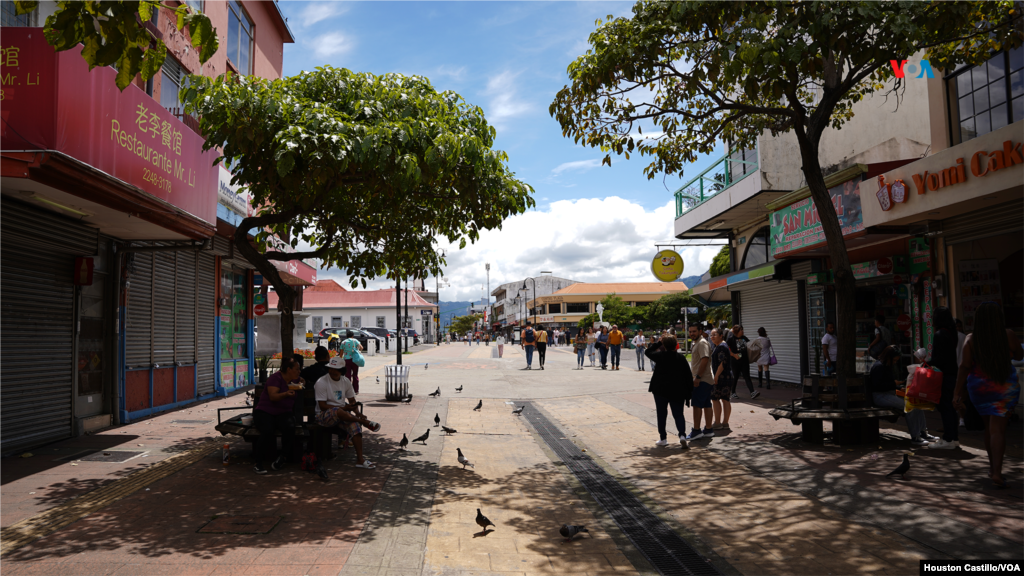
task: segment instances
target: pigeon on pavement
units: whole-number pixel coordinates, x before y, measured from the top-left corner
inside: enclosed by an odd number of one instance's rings
[[[380,384],[380,380],[378,375],[376,378],[376,384],[378,385]]]
[[[479,508],[477,510],[477,515],[475,521],[482,529],[486,530],[487,526],[496,526],[485,516],[481,512]]]
[[[525,404],[524,406],[516,408],[512,413],[518,415],[522,413],[525,407]]]
[[[467,465],[471,468],[476,468],[463,454],[460,448],[457,448],[458,456],[458,462],[463,465],[463,470]],[[479,518],[478,521],[479,524]]]
[[[901,478],[905,480],[905,474],[909,471],[910,467],[909,454],[905,453],[903,456],[903,460],[901,464],[894,470],[886,475],[888,477],[899,474]]]
[[[478,411],[482,408],[482,399],[481,399],[473,410]]]
[[[405,450],[409,443],[409,441],[405,433],[403,433],[403,437],[399,444],[401,449]]]
[[[402,403],[406,403],[407,404],[411,403],[413,396],[414,395],[410,394],[409,395],[401,400]]]
[[[425,370],[427,370],[429,365],[428,363],[425,363]]]
[[[463,386],[459,386],[459,387],[454,390],[458,393],[461,393],[463,390]]]
[[[564,538],[565,536],[567,542],[572,540],[574,537],[580,533],[590,533],[584,526],[580,526],[564,524],[559,530],[559,532]]]
[[[436,427],[440,425],[440,420],[439,415],[440,414],[436,413],[434,418],[435,426]]]
[[[440,391],[439,386],[436,391],[434,393],[430,393],[429,396],[434,397],[439,397],[440,395]]]
[[[444,426],[442,426],[442,430],[447,434],[445,435],[450,435],[455,433],[458,431],[455,429]]]
[[[428,429],[423,435],[417,438],[416,438],[411,442],[420,442],[426,445],[426,440],[427,440],[429,436],[430,430]]]

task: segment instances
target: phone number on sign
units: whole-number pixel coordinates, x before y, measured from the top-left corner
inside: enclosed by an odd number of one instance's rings
[[[144,169],[144,176],[143,180],[154,184],[157,188],[170,194],[172,187],[172,182],[147,168],[148,169]]]

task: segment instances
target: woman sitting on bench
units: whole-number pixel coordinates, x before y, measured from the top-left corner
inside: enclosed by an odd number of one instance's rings
[[[868,384],[874,406],[904,410],[905,406],[905,399],[896,395],[897,382],[894,376],[894,365],[900,360],[900,352],[892,346],[886,348],[879,354],[879,358],[871,367],[868,379]],[[926,425],[924,413],[919,410],[912,410],[904,414],[906,419],[909,432],[912,438],[911,443],[915,446],[927,446],[929,442],[922,437]]]
[[[266,474],[267,470],[263,464],[266,458],[272,462],[271,468],[276,471],[282,469],[285,463],[285,454],[281,454],[274,459],[277,450],[276,433],[281,432],[284,446],[286,450],[294,444],[296,422],[292,413],[296,391],[289,388],[289,382],[296,381],[299,377],[301,367],[293,357],[283,357],[281,363],[281,370],[270,376],[266,382],[258,402],[253,412],[255,426],[259,433],[255,448],[256,463],[253,470],[258,474]]]

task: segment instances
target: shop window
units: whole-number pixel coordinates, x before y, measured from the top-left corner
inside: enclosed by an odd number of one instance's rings
[[[561,304],[559,303],[550,303],[552,304],[548,304],[548,313],[550,314],[561,313]]]
[[[350,325],[351,327],[356,328],[361,328],[362,326],[361,320],[361,316],[351,316]]]
[[[231,0],[229,4],[229,14],[227,56],[229,60],[240,74],[251,75],[253,36],[253,26],[250,19],[237,1]]]
[[[184,69],[174,58],[168,56],[161,68],[161,76],[160,103],[162,107],[177,115],[181,112],[183,105],[179,99],[179,93],[186,76]]]
[[[961,69],[946,77],[952,144],[958,144],[999,129],[1024,117],[1024,46],[1013,50],[996,54],[984,64]]]
[[[376,327],[381,328],[386,328],[386,317],[384,316],[377,316],[376,319]]]
[[[566,303],[566,313],[581,313],[588,314],[590,311],[590,303]]]
[[[246,276],[245,271],[228,266],[224,266],[221,271],[221,302],[220,323],[221,329],[220,342],[221,360],[247,358],[248,306],[245,282]]]
[[[748,242],[748,247],[744,255],[742,263],[739,269],[745,269],[757,266],[774,260],[775,259],[770,252],[769,229],[770,228],[766,227],[759,230]]]
[[[0,4],[0,26],[5,27],[29,27],[33,25],[33,16],[38,13],[36,9],[26,14],[18,15],[16,9],[14,2],[9,0],[3,0]]]

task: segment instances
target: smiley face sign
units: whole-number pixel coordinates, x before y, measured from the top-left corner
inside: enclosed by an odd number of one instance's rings
[[[654,276],[659,280],[665,282],[672,282],[678,279],[682,275],[684,267],[682,257],[674,251],[670,250],[663,250],[658,252],[652,261],[651,269]]]

